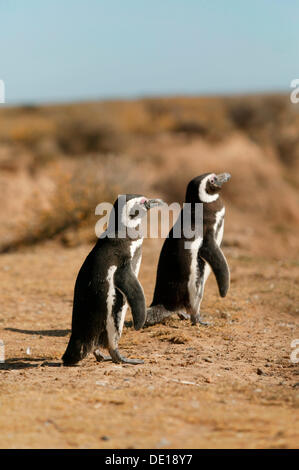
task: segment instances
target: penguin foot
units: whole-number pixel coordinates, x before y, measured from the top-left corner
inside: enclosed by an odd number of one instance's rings
[[[204,326],[208,326],[211,324],[208,322],[206,322],[201,319],[201,315],[199,314],[197,314],[193,316],[191,314],[191,324],[194,325],[200,324]]]
[[[126,358],[120,354],[118,349],[114,349],[116,350],[109,350],[111,357],[112,361],[115,363],[121,363],[132,364],[136,365],[137,364],[144,364],[144,361],[139,359],[134,359]]]
[[[190,315],[184,312],[177,312],[179,319],[184,320],[190,320]]]
[[[101,353],[99,349],[98,349],[93,352],[95,353],[93,353],[97,361],[97,362],[110,361],[112,360],[110,356],[106,356]]]
[[[140,359],[134,359],[126,358],[122,356],[121,362],[124,363],[132,364],[135,365],[140,364],[144,364],[144,361]]]

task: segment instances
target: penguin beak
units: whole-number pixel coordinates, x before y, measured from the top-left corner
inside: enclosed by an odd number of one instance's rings
[[[228,173],[217,174],[215,180],[213,184],[218,187],[221,188],[223,184],[227,182],[231,177],[232,176]]]
[[[160,199],[149,199],[144,202],[145,209],[146,208],[148,210],[154,207],[160,206],[166,204]]]

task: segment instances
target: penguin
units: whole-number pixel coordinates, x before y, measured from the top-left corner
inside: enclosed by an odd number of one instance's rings
[[[118,343],[120,339],[128,304],[131,308],[135,330],[139,330],[143,327],[146,317],[146,307],[143,289],[137,278],[141,261],[141,251],[143,239],[139,229],[142,219],[146,214],[148,210],[163,203],[160,199],[149,199],[141,195],[120,195],[115,202],[109,218],[107,230],[101,235],[93,248],[86,258],[79,272],[75,283],[73,304],[71,337],[62,359],[64,366],[73,366],[88,355],[92,351],[97,361],[111,360],[116,363],[140,364],[144,362],[137,359],[129,359],[122,356],[118,349]],[[99,347],[107,348],[111,357],[104,356]]]
[[[220,247],[223,236],[225,208],[220,195],[222,185],[230,179],[231,175],[227,173],[218,174],[212,173],[206,173],[191,180],[187,187],[185,200],[188,204],[184,206],[175,224],[170,231],[163,245],[160,255],[157,269],[155,289],[152,302],[147,311],[146,327],[160,322],[174,313],[178,313],[181,319],[190,319],[193,325],[200,323],[206,325],[208,324],[201,320],[200,307],[203,297],[205,284],[212,269],[217,280],[220,296],[225,297],[229,288],[230,276],[229,268],[225,257]],[[196,229],[193,239],[187,240],[181,230],[180,238],[175,238],[174,234],[179,224],[182,228],[185,212],[189,210],[192,229],[196,228],[195,209],[195,203],[202,203],[202,231]]]

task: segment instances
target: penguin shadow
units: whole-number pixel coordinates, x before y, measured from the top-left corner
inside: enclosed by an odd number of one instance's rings
[[[10,358],[6,360],[2,363],[0,363],[0,370],[14,370],[29,369],[41,367],[61,367],[63,363],[59,362],[53,362],[49,360],[42,358],[20,357],[15,358]]]
[[[58,330],[27,330],[8,327],[3,330],[24,334],[33,335],[45,336],[62,337],[67,336],[71,331],[70,329]]]
[[[7,359],[4,363],[0,363],[0,370],[14,370],[34,368],[41,367],[58,367],[62,366],[62,362],[57,362],[51,361],[51,358],[43,358],[21,357],[16,358],[11,358]],[[8,327],[4,330],[18,333],[32,335],[59,337],[63,337],[68,335],[72,331],[68,329],[62,330],[27,330]]]

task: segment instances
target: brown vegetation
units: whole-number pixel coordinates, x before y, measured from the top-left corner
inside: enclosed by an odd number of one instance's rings
[[[104,200],[112,201],[118,192],[156,191],[170,202],[183,200],[186,184],[190,178],[204,171],[231,171],[235,183],[227,187],[225,196],[236,216],[245,212],[248,216],[252,213],[285,231],[298,222],[298,160],[299,113],[286,96],[262,96],[226,98],[167,98],[78,104],[55,106],[27,106],[20,108],[0,109],[0,182],[2,189],[4,211],[1,216],[0,249],[6,251],[55,236],[73,227],[81,226],[88,217],[92,220],[95,205]]]

